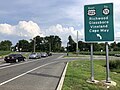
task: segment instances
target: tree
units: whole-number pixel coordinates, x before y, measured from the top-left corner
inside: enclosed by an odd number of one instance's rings
[[[68,49],[71,53],[72,52],[76,51],[76,44],[72,38],[71,34],[68,38],[69,42],[68,43]]]
[[[105,51],[105,43],[99,43],[99,46],[98,47],[101,52],[101,50]]]
[[[61,51],[61,38],[60,40],[59,36],[52,36],[54,35],[43,37],[37,36],[32,39],[31,38],[30,44],[30,48],[33,52],[34,40],[36,41],[35,45],[36,44],[35,48],[36,46],[36,51],[44,51],[42,52],[46,51],[50,51],[57,52]]]
[[[60,51],[61,47],[61,38],[60,40],[59,36],[55,36],[54,39],[54,41],[55,51]]]
[[[20,40],[19,43],[19,47],[21,50],[22,51],[29,51],[29,42],[26,40]]]
[[[49,51],[59,52],[61,49],[62,48],[61,45],[62,41],[61,43],[61,38],[58,37],[60,36],[54,36],[53,35],[45,37],[47,49]]]
[[[118,46],[119,47],[119,43],[117,46],[117,43],[115,42],[110,44],[110,48],[114,51],[118,51],[119,50]]]
[[[84,42],[80,41],[78,41],[78,47],[80,51],[85,51],[86,47],[86,44]]]
[[[15,49],[18,49],[18,51],[23,51],[21,52],[29,51],[29,47],[30,45],[28,41],[23,39],[24,40],[19,40],[17,44],[15,45]]]
[[[4,40],[6,41],[1,41],[0,46],[0,50],[8,51],[11,50],[12,42],[8,40]]]

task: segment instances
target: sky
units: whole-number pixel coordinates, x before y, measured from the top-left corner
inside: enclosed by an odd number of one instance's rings
[[[68,36],[71,35],[76,42],[76,40],[77,30],[79,35],[79,40],[84,40],[84,5],[94,4],[105,3],[113,3],[114,7],[114,24],[115,40],[118,41],[120,40],[119,35],[120,37],[120,4],[119,0],[0,0],[1,1],[0,6],[0,41],[7,40],[11,40],[13,43],[14,44],[19,40],[24,39],[28,40],[31,39],[36,36],[38,35],[42,36],[55,35],[61,36],[60,37],[62,41],[62,45],[65,46],[68,41]]]

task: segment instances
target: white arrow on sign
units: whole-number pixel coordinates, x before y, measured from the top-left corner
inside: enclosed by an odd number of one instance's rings
[[[100,34],[97,34],[97,37],[101,38],[100,39],[101,41],[102,37]]]

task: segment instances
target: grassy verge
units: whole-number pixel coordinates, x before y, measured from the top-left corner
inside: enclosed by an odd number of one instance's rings
[[[103,52],[97,51],[92,52],[95,54],[93,55],[105,55],[106,52],[104,50]],[[120,52],[118,51],[109,51],[109,55],[112,56],[114,56],[116,54],[120,54]],[[90,55],[90,51],[80,51],[79,54],[86,55]],[[77,52],[72,52],[74,53],[70,52],[70,56],[71,54],[75,54]]]
[[[117,83],[117,86],[115,87],[111,87],[108,89],[106,88],[108,87],[102,84],[103,83],[95,84],[90,84],[85,81],[88,80],[90,77],[90,62],[87,60],[82,61],[82,60],[80,61],[74,61],[69,63],[68,68],[67,70],[65,79],[62,90],[115,90],[119,90],[120,88],[120,75],[119,73],[117,74],[113,72],[110,72],[110,75],[111,79]],[[95,72],[94,70],[95,79],[101,81],[101,80],[105,80],[106,76],[106,70],[104,66],[105,64],[105,60],[94,60],[94,66]]]
[[[3,56],[11,53],[11,51],[0,51],[0,57],[2,57]]]
[[[30,53],[31,52],[28,52],[22,55],[27,58],[28,58]]]

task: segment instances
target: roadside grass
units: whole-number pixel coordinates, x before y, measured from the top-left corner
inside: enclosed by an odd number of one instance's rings
[[[107,53],[105,51],[101,52],[99,51],[94,51],[93,54],[96,55],[105,55]],[[114,56],[116,54],[120,54],[120,52],[118,51],[109,51],[109,55],[112,56]],[[90,55],[90,51],[80,51],[79,54],[82,55]],[[76,52],[69,52],[69,56],[74,55],[76,55]]]
[[[23,54],[24,57],[28,58],[31,52],[26,52],[28,53]]]
[[[116,87],[110,86],[110,88],[108,89],[106,88],[108,87],[101,82],[97,84],[91,84],[86,82],[90,77],[90,61],[88,60],[80,60],[82,61],[78,60],[80,61],[75,61],[69,62],[65,78],[64,83],[62,89],[63,90],[120,90],[120,73],[110,72],[110,78],[117,83],[117,86]],[[95,80],[97,80],[101,81],[106,79],[106,68],[104,67],[105,65],[105,60],[94,60],[94,72]]]
[[[6,55],[11,53],[11,51],[0,51],[0,57],[2,57]]]

